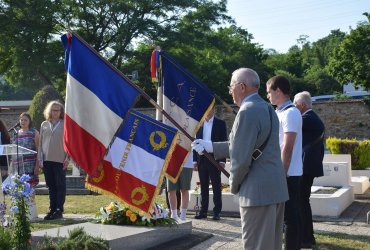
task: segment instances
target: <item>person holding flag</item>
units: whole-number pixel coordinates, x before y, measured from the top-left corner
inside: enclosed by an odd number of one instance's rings
[[[175,61],[173,58],[163,51],[154,50],[152,54],[151,62],[152,78],[158,80],[158,88],[157,103],[163,107],[164,112],[171,116],[171,120],[168,116],[163,117],[163,123],[179,128],[181,128],[175,149],[170,159],[168,167],[166,171],[167,182],[167,186],[169,193],[169,199],[171,214],[172,218],[178,219],[177,210],[177,203],[176,190],[179,189],[181,193],[181,200],[180,219],[185,221],[189,197],[189,193],[193,167],[193,159],[191,147],[191,142],[214,105],[215,101],[214,94],[201,82]]]
[[[229,141],[219,142],[211,142],[200,139],[195,140],[192,144],[193,149],[202,155],[204,151],[214,154],[215,159],[230,158],[231,165],[229,182],[231,193],[238,194],[239,200],[242,230],[243,249],[282,249],[282,243],[284,208],[284,202],[289,199],[285,174],[280,157],[279,136],[279,121],[272,107],[257,94],[260,86],[260,79],[257,73],[249,68],[241,68],[233,72],[229,88],[229,92],[232,96],[235,104],[240,107],[229,136]]]
[[[213,197],[214,208],[213,209],[213,220],[220,220],[220,213],[222,209],[222,201],[221,178],[221,171],[214,166],[204,155],[198,155],[198,153],[194,152],[194,170],[198,171],[200,183],[201,193],[201,209],[199,214],[195,216],[195,219],[202,219],[207,218],[207,214],[209,205],[209,182],[211,181],[212,185]],[[225,121],[221,120],[214,116],[215,110],[215,106],[208,115],[204,123],[202,128],[198,132],[196,138],[212,141],[227,141],[227,130]],[[217,162],[225,166],[226,159],[222,159]]]

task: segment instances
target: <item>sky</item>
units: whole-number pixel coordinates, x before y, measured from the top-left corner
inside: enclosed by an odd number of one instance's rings
[[[228,0],[228,14],[236,21],[237,25],[245,29],[254,36],[252,42],[260,44],[266,49],[274,49],[281,53],[286,53],[290,47],[297,44],[297,40],[300,35],[307,35],[310,43],[314,42],[329,35],[331,30],[339,29],[343,32],[349,33],[350,27],[356,28],[359,21],[367,21],[367,18],[361,13],[366,12],[370,12],[370,0]]]

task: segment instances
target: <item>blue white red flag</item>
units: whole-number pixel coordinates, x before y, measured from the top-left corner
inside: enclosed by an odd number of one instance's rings
[[[215,103],[215,99],[213,93],[201,82],[193,76],[185,69],[181,66],[172,58],[167,54],[162,51],[160,53],[159,51],[161,67],[161,78],[163,89],[163,108],[187,133],[193,137],[195,137],[197,132],[204,121],[207,115]],[[186,160],[191,151],[191,140],[179,131],[179,138],[165,175],[173,182],[176,182],[181,172],[183,167],[192,167],[192,159]],[[172,126],[174,126],[169,120],[163,117],[163,122]]]
[[[112,195],[129,205],[132,209],[140,210],[149,215],[153,208],[155,200],[154,198],[158,195],[168,163],[168,159],[173,152],[177,138],[177,130],[136,111],[130,111],[122,128],[115,139],[98,170],[98,174],[94,177],[89,177],[86,184],[87,188],[102,193]]]
[[[103,158],[109,145],[118,129],[120,127],[127,112],[134,104],[140,93],[106,61],[101,57],[89,46],[78,37],[73,34],[66,34],[61,37],[65,50],[65,64],[67,69],[66,102],[64,140],[64,147],[69,156],[84,170],[90,175],[94,175],[99,164]]]

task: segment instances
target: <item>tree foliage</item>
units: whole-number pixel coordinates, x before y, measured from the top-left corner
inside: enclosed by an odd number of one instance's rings
[[[262,60],[266,57],[266,53],[258,45],[251,42],[252,36],[245,29],[235,26],[230,18],[225,16],[226,10],[226,4],[224,0],[218,4],[212,3],[206,4],[199,8],[189,12],[175,25],[173,29],[165,34],[165,36],[158,36],[154,43],[161,46],[162,50],[166,51],[180,63],[185,68],[225,100],[231,102],[227,89],[230,79],[232,71],[240,67],[250,67],[254,68],[258,71],[264,72],[263,67]],[[129,73],[135,69],[140,72],[139,81],[139,85],[153,97],[155,96],[155,87],[151,82],[149,76],[149,66],[150,54],[153,48],[153,44],[146,42],[142,42],[135,50],[131,52],[131,58],[123,65],[122,70]],[[222,27],[217,26],[223,22],[230,24]]]
[[[0,86],[0,98],[28,98],[44,85],[52,85],[64,96],[66,75],[63,62],[64,53],[58,37],[68,29],[75,32],[126,75],[131,75],[134,70],[139,72],[139,78],[134,82],[155,99],[155,85],[151,84],[149,62],[153,45],[159,45],[180,63],[226,101],[232,102],[226,87],[229,83],[231,74],[236,68],[247,67],[255,69],[259,74],[262,82],[261,95],[265,95],[264,83],[273,75],[283,71],[294,83],[294,91],[309,90],[312,95],[328,94],[341,89],[339,82],[349,79],[358,84],[369,84],[369,22],[360,25],[348,35],[338,30],[334,30],[327,36],[313,43],[308,42],[308,36],[302,34],[286,54],[280,54],[272,50],[266,51],[258,44],[253,42],[253,35],[246,29],[236,26],[235,22],[227,13],[227,0],[164,0],[160,1],[144,0],[119,0],[115,1],[103,0],[40,0],[36,1],[18,0],[0,0],[0,24],[2,28],[0,35],[0,74],[4,79]],[[139,105],[146,105],[143,100]]]
[[[356,29],[351,30],[349,35],[346,36],[340,46],[334,49],[334,54],[329,63],[329,68],[330,72],[337,80],[343,84],[351,81],[357,86],[363,86],[368,89],[370,89],[370,18],[370,13],[363,13],[368,19],[368,21],[359,23]]]
[[[33,126],[39,131],[41,123],[45,120],[43,113],[44,110],[46,106],[50,101],[57,100],[61,101],[63,103],[62,99],[60,95],[56,89],[51,85],[45,85],[41,90],[36,93],[31,103],[29,110],[29,112],[33,122]]]
[[[341,86],[336,79],[331,76],[328,72],[327,65],[333,53],[333,49],[339,46],[346,34],[338,30],[333,30],[329,35],[313,43],[308,42],[308,37],[303,35],[298,40],[298,44],[291,47],[286,54],[280,54],[273,51],[269,51],[269,55],[265,62],[268,67],[276,74],[279,72],[283,72],[293,83],[292,94],[304,90],[310,91],[311,95],[333,94],[334,92],[341,91]]]
[[[51,84],[59,75],[64,70],[61,63],[62,47],[52,39],[57,23],[58,1],[42,0],[37,1],[17,0],[4,0],[0,2],[0,25],[2,29],[0,33],[0,73],[3,74],[4,79],[12,85],[18,88],[25,88],[32,92],[46,84]]]

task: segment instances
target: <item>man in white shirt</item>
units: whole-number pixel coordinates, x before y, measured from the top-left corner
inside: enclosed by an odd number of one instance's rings
[[[207,218],[207,215],[209,203],[209,183],[211,179],[212,186],[214,207],[213,210],[213,220],[220,220],[220,213],[222,209],[222,202],[221,177],[221,171],[215,166],[205,157],[201,155],[194,151],[193,157],[194,161],[194,171],[198,171],[199,175],[200,184],[201,190],[201,209],[199,214],[195,216],[195,219],[202,219]],[[222,120],[219,119],[214,116],[215,110],[214,106],[203,123],[203,127],[199,129],[196,138],[214,142],[225,141],[227,140],[227,134],[226,123]],[[217,161],[224,167],[226,159],[221,159]]]
[[[301,240],[300,225],[300,209],[299,204],[300,183],[303,172],[302,155],[302,118],[299,110],[294,105],[289,98],[290,86],[289,80],[283,76],[274,76],[268,80],[266,86],[267,96],[271,103],[272,104],[277,106],[276,112],[279,119],[279,140],[281,151],[281,157],[284,169],[287,176],[287,182],[288,186],[289,198],[285,205],[284,219],[285,227],[285,249],[287,250],[300,249]]]

